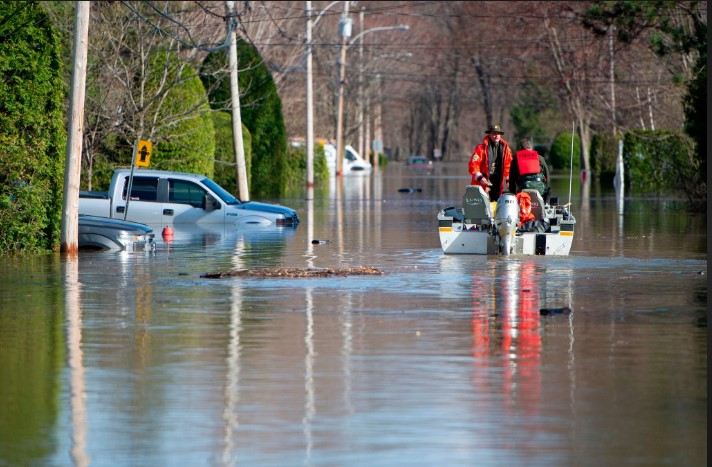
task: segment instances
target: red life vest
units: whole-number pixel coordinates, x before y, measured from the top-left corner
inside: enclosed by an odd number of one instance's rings
[[[536,217],[531,212],[531,198],[529,194],[525,192],[521,192],[516,194],[516,198],[519,204],[520,209],[519,213],[520,217],[520,221],[518,225],[520,228],[526,221],[536,220]]]
[[[533,150],[521,150],[516,153],[516,159],[518,166],[520,176],[536,174],[540,173],[541,167],[540,169],[539,157],[538,153]]]

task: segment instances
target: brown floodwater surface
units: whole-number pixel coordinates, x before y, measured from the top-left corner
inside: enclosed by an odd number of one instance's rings
[[[612,189],[572,185],[571,204],[578,223],[570,257],[494,257],[442,255],[437,234],[437,211],[459,203],[468,178],[465,167],[437,164],[431,174],[393,163],[369,176],[345,176],[341,187],[307,202],[302,194],[276,201],[297,209],[302,222],[296,229],[177,228],[170,244],[159,236],[156,253],[81,253],[76,261],[55,255],[3,259],[0,272],[0,465],[546,465],[667,465],[703,466],[707,464],[707,217],[687,215],[679,202],[629,197],[620,203]],[[205,273],[235,269],[284,268],[354,268],[377,267],[384,275],[309,277],[200,277]],[[554,192],[562,201],[569,198],[569,178],[555,178]]]

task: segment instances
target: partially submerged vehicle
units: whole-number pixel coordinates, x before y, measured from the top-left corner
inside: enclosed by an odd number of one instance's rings
[[[195,225],[230,226],[236,229],[253,226],[294,227],[300,222],[296,211],[285,206],[252,201],[241,201],[208,177],[198,174],[142,169],[133,171],[129,169],[119,169],[114,172],[108,192],[81,191],[79,197],[79,213],[83,214],[128,220],[155,226]]]
[[[345,145],[343,150],[342,169],[342,174],[359,173],[370,173],[372,169],[371,163],[361,157],[357,151],[351,145]],[[335,174],[336,170],[336,146],[327,142],[324,146],[324,152],[327,164],[330,174]]]
[[[78,246],[80,250],[97,251],[126,251],[130,252],[145,251],[156,251],[155,236],[152,228],[144,224],[117,219],[79,214],[78,219]]]
[[[410,156],[406,161],[406,165],[415,168],[431,169],[434,166],[431,160],[424,156]]]
[[[531,210],[534,220],[524,223],[520,223],[520,206],[516,196],[511,193],[505,193],[495,202],[490,202],[489,197],[481,187],[476,185],[468,185],[465,190],[462,207],[448,207],[438,213],[439,237],[444,254],[515,255],[548,255],[565,256],[569,254],[574,236],[575,219],[569,210],[569,205],[560,205],[557,198],[551,198],[549,203],[545,203],[540,193],[536,190],[524,190],[531,200]]]

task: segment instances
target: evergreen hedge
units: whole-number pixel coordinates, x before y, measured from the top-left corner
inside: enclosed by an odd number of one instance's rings
[[[598,133],[593,135],[590,148],[591,154],[591,167],[592,175],[600,179],[600,181],[605,183],[610,182],[614,179],[616,171],[616,164],[618,153],[618,143],[619,139],[615,138],[609,133]]]
[[[625,180],[628,191],[639,193],[653,193],[657,194],[684,193],[692,205],[706,198],[706,184],[701,181],[700,162],[696,155],[696,145],[693,139],[681,131],[665,131],[637,130],[626,133],[624,139],[624,156]]]
[[[306,148],[303,146],[296,147],[289,145],[287,152],[287,162],[285,166],[285,183],[286,189],[292,191],[296,189],[301,189],[305,186],[306,180]],[[324,146],[321,144],[314,144],[314,159],[313,164],[315,185],[329,181],[329,174],[324,151]]]
[[[58,250],[59,244],[62,204],[66,134],[63,118],[64,110],[64,88],[59,38],[42,7],[33,2],[8,1],[0,3],[0,253],[28,251],[33,252]]]
[[[571,133],[561,133],[556,136],[553,142],[549,153],[550,169],[567,169],[571,168],[572,153],[571,155],[572,137]],[[580,167],[581,149],[579,135],[575,133],[573,147],[573,168],[576,169]]]

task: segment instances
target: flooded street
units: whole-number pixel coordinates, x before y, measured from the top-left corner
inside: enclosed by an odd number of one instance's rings
[[[577,223],[570,257],[443,255],[438,238],[436,213],[446,206],[459,206],[469,176],[464,165],[437,166],[432,174],[394,163],[372,176],[344,176],[342,191],[307,201],[302,196],[278,201],[297,210],[302,222],[296,229],[259,228],[241,231],[178,229],[170,244],[157,233],[156,253],[83,253],[73,262],[57,255],[2,259],[0,279],[0,465],[223,465],[276,466],[299,465],[562,465],[707,465],[707,218],[687,215],[679,203],[635,198],[620,202],[610,189],[572,187],[570,200]],[[333,268],[362,266],[378,267],[384,275],[313,278],[201,278],[201,274],[238,268],[300,267]],[[555,179],[553,196],[569,199],[569,179]],[[572,309],[571,313],[540,314],[540,309]]]

